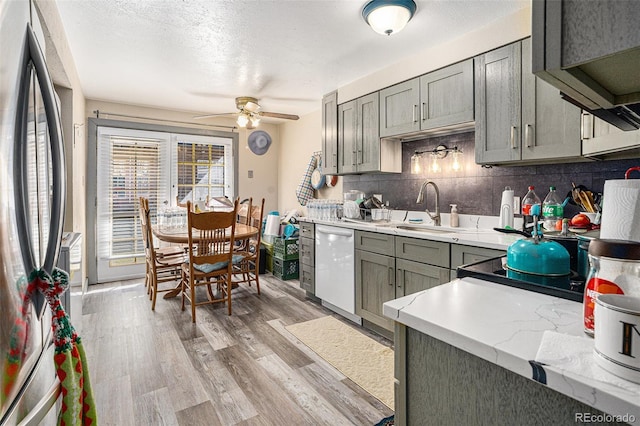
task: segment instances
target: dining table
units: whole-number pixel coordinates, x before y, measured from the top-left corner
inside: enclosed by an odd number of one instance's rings
[[[189,242],[188,228],[186,227],[154,227],[152,230],[155,237],[164,242],[174,244],[188,244]],[[258,228],[246,224],[236,223],[234,233],[234,241],[239,241],[248,239],[257,235],[259,230]],[[165,293],[163,297],[166,299],[175,297],[180,294],[181,290],[180,282],[174,289]],[[231,228],[228,228],[225,237],[230,240],[231,238]],[[197,235],[193,235],[193,239],[197,239]]]

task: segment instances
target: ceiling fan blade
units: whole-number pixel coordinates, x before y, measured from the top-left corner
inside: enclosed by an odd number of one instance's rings
[[[264,117],[276,118],[292,120],[298,120],[300,116],[296,115],[279,113],[267,112],[260,112],[260,115]]]
[[[230,112],[228,113],[223,113],[211,114],[196,116],[193,117],[193,119],[203,119],[221,116],[233,116],[237,115],[237,112]]]

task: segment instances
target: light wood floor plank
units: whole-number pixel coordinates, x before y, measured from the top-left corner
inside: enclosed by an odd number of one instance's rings
[[[228,316],[224,304],[197,307],[197,324],[192,324],[189,307],[183,312],[180,308],[180,298],[157,300],[156,310],[152,311],[142,280],[125,281],[92,286],[83,298],[81,335],[85,347],[101,425],[259,425],[374,424],[391,413],[383,404],[356,385],[285,330],[287,325],[335,314],[307,298],[295,280],[284,282],[268,274],[261,277],[261,295],[257,295],[254,287],[243,285],[233,291],[233,316]],[[392,343],[376,337],[388,346]]]

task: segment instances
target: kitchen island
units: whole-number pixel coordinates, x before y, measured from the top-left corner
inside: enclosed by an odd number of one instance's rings
[[[535,359],[546,331],[565,335],[567,340],[577,338],[583,348],[593,344],[593,340],[584,335],[582,327],[582,304],[550,296],[471,278],[464,278],[384,303],[384,314],[396,322],[395,332],[396,424],[519,424],[572,424],[602,420],[599,424],[621,420],[632,423],[640,422],[640,386],[617,378],[603,371],[595,378],[576,373],[566,366],[587,364],[591,363],[590,350],[568,354],[555,365],[537,363]]]

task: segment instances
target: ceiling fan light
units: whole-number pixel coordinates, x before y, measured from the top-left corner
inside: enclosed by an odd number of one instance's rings
[[[237,123],[239,127],[243,128],[246,127],[249,122],[249,121],[248,117],[244,114],[240,114],[237,119]]]
[[[259,116],[255,115],[251,115],[250,119],[252,127],[257,127],[259,124],[261,119]]]
[[[365,5],[362,14],[366,22],[371,26],[374,31],[384,35],[390,35],[398,32],[402,30],[413,16],[416,10],[416,3],[412,0],[373,0]]]

